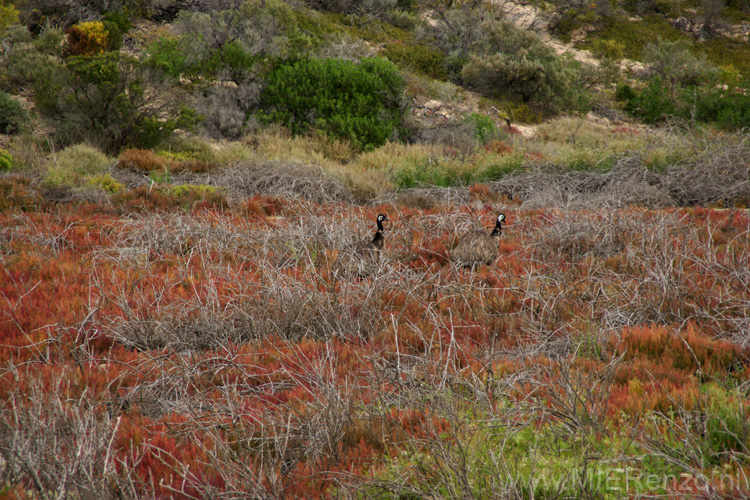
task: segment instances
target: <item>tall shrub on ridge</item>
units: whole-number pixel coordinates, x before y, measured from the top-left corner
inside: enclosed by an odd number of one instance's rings
[[[271,74],[261,96],[261,104],[264,110],[263,118],[286,125],[295,134],[303,133],[312,128],[316,128],[336,138],[348,140],[357,148],[368,150],[384,144],[396,131],[405,111],[402,98],[404,83],[395,66],[387,60],[378,58],[367,58],[358,63],[336,59],[304,59],[286,62],[278,66]]]
[[[68,58],[51,79],[39,82],[36,94],[36,104],[41,113],[59,125],[61,134],[70,142],[79,142],[86,140],[99,144],[105,150],[115,152],[125,146],[152,147],[172,133],[175,128],[190,125],[192,117],[189,111],[180,109],[168,99],[162,74],[152,67],[146,66],[136,59],[116,52],[107,52],[91,56],[75,56]]]

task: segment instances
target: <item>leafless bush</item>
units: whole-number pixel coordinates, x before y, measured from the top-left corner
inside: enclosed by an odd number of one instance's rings
[[[474,125],[466,121],[450,121],[446,118],[446,123],[437,125],[432,127],[421,127],[416,130],[414,140],[416,143],[425,144],[439,144],[453,149],[466,155],[470,154],[475,151],[478,145],[476,137],[476,131]]]
[[[586,208],[619,207],[631,204],[660,207],[673,205],[673,201],[661,186],[660,176],[644,167],[638,157],[620,159],[609,172],[593,171],[573,171],[567,168],[559,168],[551,165],[540,167],[521,173],[513,173],[498,181],[490,183],[491,188],[498,193],[523,200],[523,207],[528,208],[552,206],[571,208]]]
[[[195,97],[195,108],[204,118],[199,125],[200,129],[207,135],[215,139],[228,138],[236,139],[243,133],[247,121],[246,110],[251,109],[257,105],[260,93],[260,86],[254,83],[242,83],[238,85],[226,84],[218,84],[205,91],[202,96]]]
[[[721,204],[728,206],[747,203],[750,198],[750,176],[746,158],[750,152],[745,140],[734,145],[713,149],[707,149],[690,163],[679,163],[665,166],[660,170],[652,170],[646,167],[643,159],[639,156],[622,157],[617,160],[609,171],[572,171],[566,167],[546,166],[511,174],[490,184],[493,190],[511,197],[518,197],[526,208],[553,206],[572,208],[586,208],[621,207],[633,204],[653,207],[709,205]]]
[[[183,213],[138,216],[131,221],[118,233],[119,237],[115,246],[115,254],[112,258],[123,258],[135,261],[157,259],[170,254],[181,256],[204,253],[212,251],[239,254],[246,252],[260,241],[248,227],[241,227],[235,224],[229,224],[226,220],[209,216],[189,216]]]
[[[243,163],[228,167],[216,173],[211,175],[211,183],[225,188],[230,199],[242,199],[256,195],[278,196],[290,199],[302,199],[320,203],[351,202],[352,196],[343,184],[326,173],[317,165],[291,163],[279,161],[269,161],[262,163]]]
[[[0,414],[0,447],[2,476],[11,485],[21,483],[34,491],[33,498],[62,498],[83,499],[106,498],[139,498],[127,475],[131,469],[125,467],[117,468],[113,445],[119,422],[100,409],[92,396],[86,392],[77,395],[75,389],[60,378],[53,382],[51,390],[32,380],[27,393],[16,389],[8,400],[4,401]]]
[[[422,188],[411,188],[392,193],[388,193],[377,198],[371,201],[371,205],[378,205],[387,203],[406,206],[410,208],[427,209],[434,207],[436,205],[461,205],[469,202],[470,196],[468,188],[460,187],[451,187],[447,188],[439,187],[426,187]]]

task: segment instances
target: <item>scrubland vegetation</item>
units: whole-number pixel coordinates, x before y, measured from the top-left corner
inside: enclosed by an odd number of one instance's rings
[[[429,0],[190,1],[0,2],[0,498],[200,498],[485,499],[750,498],[750,164],[747,30],[750,8],[745,0],[514,3]],[[473,270],[456,267],[449,258],[459,236],[468,229],[490,229],[500,211],[507,217],[495,262]],[[372,238],[376,213],[388,213],[382,266],[370,277],[349,278],[334,272],[338,255],[352,244]],[[540,34],[589,50],[596,63],[558,54]],[[519,28],[518,10],[535,15],[531,28]]]

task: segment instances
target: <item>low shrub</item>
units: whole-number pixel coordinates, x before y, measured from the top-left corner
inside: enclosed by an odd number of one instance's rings
[[[669,86],[663,84],[661,78],[657,76],[649,82],[645,88],[639,92],[626,85],[618,87],[617,96],[628,112],[647,123],[656,123],[671,116],[693,121],[712,123],[729,130],[738,130],[750,126],[750,97],[744,91],[736,89],[710,86],[697,86],[677,87],[674,91],[670,91]]]
[[[16,175],[0,178],[0,212],[11,209],[17,208],[23,211],[33,211],[37,209],[42,202],[42,200],[38,193],[31,186],[31,181],[27,178]]]
[[[384,59],[369,58],[357,63],[334,59],[306,59],[284,62],[274,69],[261,96],[261,104],[264,110],[260,117],[267,122],[278,122],[289,128],[295,134],[303,134],[313,127],[333,137],[350,141],[354,147],[364,150],[370,150],[383,144],[395,134],[404,115],[404,107],[402,103],[404,82],[391,62]]]
[[[109,46],[109,34],[103,22],[99,21],[92,21],[77,24],[72,26],[66,30],[67,38],[66,45],[63,54],[64,57],[99,54],[105,52]]]
[[[484,145],[496,138],[498,132],[494,122],[491,117],[478,113],[471,113],[466,120],[469,123],[475,128],[475,136],[480,145]]]
[[[114,178],[109,174],[101,174],[99,175],[95,175],[87,178],[86,183],[89,187],[95,188],[110,194],[115,194],[123,192],[125,190],[125,186]]]
[[[620,18],[609,18],[603,21],[602,28],[589,32],[584,42],[578,45],[582,48],[589,49],[594,49],[593,44],[598,40],[605,40],[609,43],[616,43],[621,49],[625,58],[636,60],[642,60],[642,54],[645,47],[657,38],[667,41],[674,41],[687,39],[685,35],[675,28],[665,19],[660,16],[650,15],[645,17],[640,21],[632,21]]]
[[[8,171],[12,170],[13,166],[13,159],[10,153],[4,149],[0,149],[0,171]]]
[[[0,34],[2,34],[6,29],[15,24],[19,22],[19,12],[16,8],[12,3],[5,4],[3,1],[0,5]]]
[[[137,149],[129,149],[120,154],[117,165],[119,168],[131,170],[140,173],[145,173],[167,171],[168,161],[149,150]]]
[[[445,69],[445,56],[441,51],[422,44],[406,44],[398,42],[387,45],[380,54],[399,66],[427,76],[433,79],[444,80],[449,77]]]
[[[183,209],[226,208],[228,205],[225,193],[214,186],[196,185],[178,185],[155,188],[144,186],[115,194],[113,201],[119,206],[125,209],[140,212],[151,212],[160,210]]]
[[[191,128],[198,120],[197,115],[191,110],[181,106],[169,97],[164,75],[158,70],[142,63],[136,58],[117,52],[107,52],[96,55],[68,57],[61,67],[54,68],[48,78],[36,78],[35,102],[40,113],[58,126],[58,131],[62,139],[69,143],[85,141],[99,145],[106,151],[114,153],[127,146],[134,147],[151,148],[171,135],[176,128]]]
[[[31,122],[28,112],[19,101],[15,99],[5,92],[0,90],[0,133],[7,134],[14,134],[23,132],[30,128]]]
[[[102,174],[108,170],[110,165],[110,159],[105,155],[96,149],[90,146],[80,144],[66,148],[53,158],[53,164],[47,173],[45,180],[46,184],[52,186],[79,186],[83,184],[88,176]]]
[[[108,34],[108,43],[107,50],[117,50],[121,48],[124,35],[132,26],[129,15],[126,11],[121,9],[121,10],[106,12],[101,20]]]

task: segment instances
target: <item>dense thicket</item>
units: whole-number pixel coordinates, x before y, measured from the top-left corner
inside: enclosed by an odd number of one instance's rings
[[[311,128],[318,129],[337,138],[349,140],[357,148],[370,149],[384,144],[387,139],[393,137],[404,114],[403,95],[404,82],[393,64],[383,59],[363,59],[359,64],[335,59],[303,59],[280,64],[270,75],[261,97],[267,120],[282,123],[295,133],[302,133]]]

